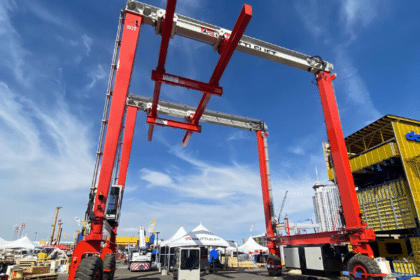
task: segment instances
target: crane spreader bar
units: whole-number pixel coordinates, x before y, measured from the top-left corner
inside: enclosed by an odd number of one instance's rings
[[[331,72],[333,69],[333,65],[323,60],[316,56],[310,56],[244,35],[239,42],[236,50],[245,53],[276,62],[316,74],[320,70]],[[171,36],[178,35],[196,40],[213,46],[213,50],[218,50],[222,42],[224,37],[229,38],[232,31],[194,19],[175,13],[173,20],[173,24],[171,32]],[[142,16],[145,24],[155,27],[156,34],[161,34],[161,25],[165,10],[155,7],[151,5],[132,0],[128,0],[126,10],[138,14]]]
[[[265,121],[244,117],[208,110],[206,109],[203,113],[200,119],[201,122],[211,123],[230,127],[243,129],[253,131],[265,131],[267,127],[264,122]],[[167,101],[159,100],[157,111],[160,114],[184,119],[188,119],[196,112],[196,107],[176,103]],[[152,98],[131,94],[127,98],[127,105],[137,107],[146,112],[152,107]],[[164,122],[160,125],[166,125]]]

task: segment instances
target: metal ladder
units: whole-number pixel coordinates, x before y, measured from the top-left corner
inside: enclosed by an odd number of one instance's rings
[[[273,234],[276,235],[277,232],[276,227],[277,222],[274,216],[273,198],[272,194],[271,177],[270,169],[269,164],[268,147],[267,140],[266,136],[264,132],[260,132],[262,136],[264,143],[265,156],[265,160],[267,175],[267,179],[269,198],[269,204],[270,210],[272,214],[271,222],[273,230]]]
[[[103,152],[104,138],[108,121],[108,115],[110,107],[110,103],[112,95],[112,90],[115,72],[118,67],[117,60],[119,48],[121,41],[122,27],[124,20],[123,16],[125,12],[121,11],[114,48],[107,89],[103,114],[101,123],[101,127],[96,155],[96,159],[95,163],[94,170],[90,192],[89,197],[89,201],[86,213],[85,218],[90,221],[93,216],[92,210],[93,210],[96,187],[97,181],[99,174],[99,169]],[[116,162],[120,163],[119,162],[119,157],[121,150],[121,141],[120,139],[119,146],[117,152]],[[116,173],[114,169],[114,178]],[[119,165],[117,164],[117,170]]]

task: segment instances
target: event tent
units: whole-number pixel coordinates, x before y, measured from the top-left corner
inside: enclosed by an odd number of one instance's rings
[[[260,245],[250,236],[246,242],[238,248],[239,253],[240,252],[247,253],[249,254],[250,253],[268,252],[268,248]]]
[[[169,245],[171,242],[177,239],[182,237],[187,234],[186,230],[185,230],[182,225],[178,230],[172,237],[167,240],[161,242],[160,245],[162,247]]]
[[[26,236],[16,240],[10,241],[6,241],[3,239],[0,240],[0,249],[25,249],[32,250],[36,247],[35,246],[30,239]]]
[[[201,246],[222,247],[229,247],[229,244],[225,240],[211,232],[200,223],[200,225],[182,237],[172,241],[169,246],[172,247],[197,246]]]

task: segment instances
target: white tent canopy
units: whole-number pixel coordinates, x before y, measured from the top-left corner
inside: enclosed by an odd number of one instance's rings
[[[211,232],[200,223],[200,225],[182,237],[172,241],[170,244],[171,247],[197,246],[225,247],[229,247],[229,243],[220,237]]]
[[[246,242],[238,248],[238,251],[246,253],[256,253],[261,251],[263,252],[267,252],[268,250],[268,248],[260,245],[250,236]]]
[[[182,225],[178,230],[172,237],[167,240],[161,242],[160,245],[161,247],[166,246],[170,244],[173,241],[177,239],[182,237],[187,234],[186,230],[185,230]]]
[[[0,249],[25,249],[32,250],[36,247],[35,246],[30,239],[26,236],[19,239],[12,241],[10,241],[0,240]]]

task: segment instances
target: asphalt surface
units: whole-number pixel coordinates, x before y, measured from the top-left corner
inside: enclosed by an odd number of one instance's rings
[[[252,269],[245,269],[244,272],[238,273],[237,270],[222,271],[222,270],[211,273],[202,272],[200,279],[213,280],[227,280],[232,279],[249,280],[268,279],[291,280],[308,280],[308,278],[304,276],[293,274],[287,272],[283,273],[281,277],[270,277],[266,269],[264,268],[256,268]],[[121,265],[117,263],[117,268],[114,279],[116,280],[120,280],[124,279],[131,280],[147,279],[152,280],[172,280],[173,278],[172,272],[170,275],[163,275],[157,270],[130,272],[127,268],[127,266]],[[68,280],[68,274],[59,274],[58,280]],[[318,277],[319,280],[327,278]]]

